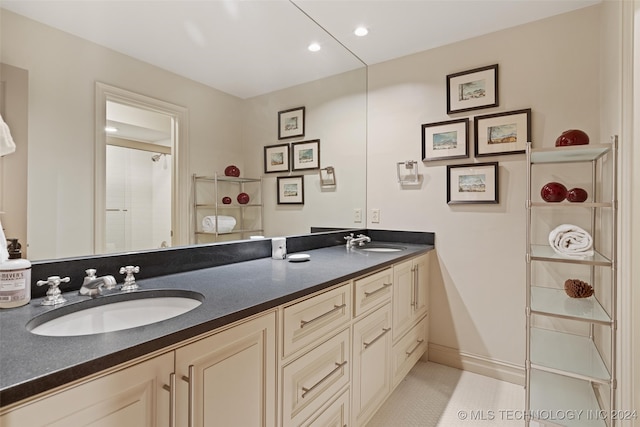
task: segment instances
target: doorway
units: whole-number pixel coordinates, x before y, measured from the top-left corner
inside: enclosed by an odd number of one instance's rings
[[[96,87],[96,156],[95,239],[94,244],[96,253],[111,253],[133,251],[181,245],[188,243],[188,179],[186,119],[186,109],[135,93],[98,83]]]

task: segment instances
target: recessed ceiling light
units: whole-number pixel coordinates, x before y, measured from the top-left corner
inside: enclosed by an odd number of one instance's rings
[[[358,27],[357,27],[354,32],[355,35],[360,37],[365,36],[368,34],[368,30],[366,27],[362,26]]]
[[[106,126],[105,128],[105,132],[112,133],[114,133],[118,131],[118,128],[111,126]]]
[[[322,49],[319,43],[314,43],[316,42],[312,43],[308,46],[308,50],[312,52],[316,52]]]

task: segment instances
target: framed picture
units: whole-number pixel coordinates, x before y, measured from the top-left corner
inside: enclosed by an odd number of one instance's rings
[[[277,177],[277,204],[304,204],[304,176],[300,175],[301,176],[291,176]]]
[[[469,118],[432,123],[422,125],[422,161],[431,161],[448,159],[465,158],[469,157],[468,147],[469,143]]]
[[[289,155],[290,151],[290,144],[280,144],[278,145],[264,146],[264,173],[285,172],[289,171],[290,165]]]
[[[305,133],[305,107],[299,107],[278,112],[278,139],[284,139],[296,137],[303,137]]]
[[[447,114],[455,113],[498,106],[499,105],[498,90],[498,64],[488,66],[474,69],[453,74],[447,75],[446,79],[447,87]]]
[[[531,109],[523,109],[521,110],[485,115],[475,117],[474,126],[474,144],[475,154],[477,157],[497,155],[525,153],[526,143],[530,140],[531,124]]]
[[[320,169],[320,140],[310,140],[308,141],[296,142],[291,144],[292,148],[292,171]]]
[[[491,162],[487,163],[479,163],[459,165],[447,165],[447,204],[459,204],[478,203],[476,204],[498,203],[498,162]]]

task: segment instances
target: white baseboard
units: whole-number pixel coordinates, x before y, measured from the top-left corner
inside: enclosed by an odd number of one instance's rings
[[[422,358],[429,361],[490,377],[500,380],[524,386],[525,374],[524,367],[474,354],[461,352],[457,349],[436,344],[429,342],[428,349]]]

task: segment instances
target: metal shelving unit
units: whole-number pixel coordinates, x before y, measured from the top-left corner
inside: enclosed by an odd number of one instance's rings
[[[215,241],[221,240],[240,239],[248,238],[250,235],[263,234],[263,225],[262,182],[262,178],[253,178],[231,177],[216,173],[212,176],[192,175],[193,205],[193,229],[194,243],[201,243],[207,236]],[[202,231],[201,218],[207,215],[224,215],[233,216],[236,220],[236,227],[230,232],[219,234],[217,224],[215,231],[211,232]],[[198,183],[211,184],[212,195],[208,197],[198,197]],[[243,192],[250,194],[250,202],[246,204],[237,203],[236,196]],[[226,196],[232,198],[232,203],[228,204],[222,203],[222,198]]]
[[[528,142],[527,149],[526,293],[526,347],[525,376],[527,426],[533,421],[541,422],[552,421],[553,425],[582,426],[615,426],[615,421],[603,415],[615,409],[616,375],[616,354],[617,284],[616,280],[617,192],[617,136],[608,144],[594,144],[579,146],[533,149]],[[548,222],[553,224],[555,212],[563,219],[568,212],[587,209],[595,252],[593,256],[575,257],[558,255],[548,244],[536,244],[533,229],[543,212]],[[590,199],[582,203],[532,201],[533,183],[537,165],[547,164],[549,168],[571,163],[587,165],[578,167],[590,167]],[[594,288],[594,296],[578,299],[568,297],[563,288],[563,283],[554,283],[552,278],[565,277],[560,273],[546,270],[568,268],[571,274],[581,269],[588,269],[589,282]],[[545,415],[555,411],[576,411],[564,419],[545,420]],[[544,270],[543,279],[534,276],[533,271],[537,265]],[[610,200],[602,200],[598,191],[610,191]],[[573,330],[589,332],[577,333]]]

